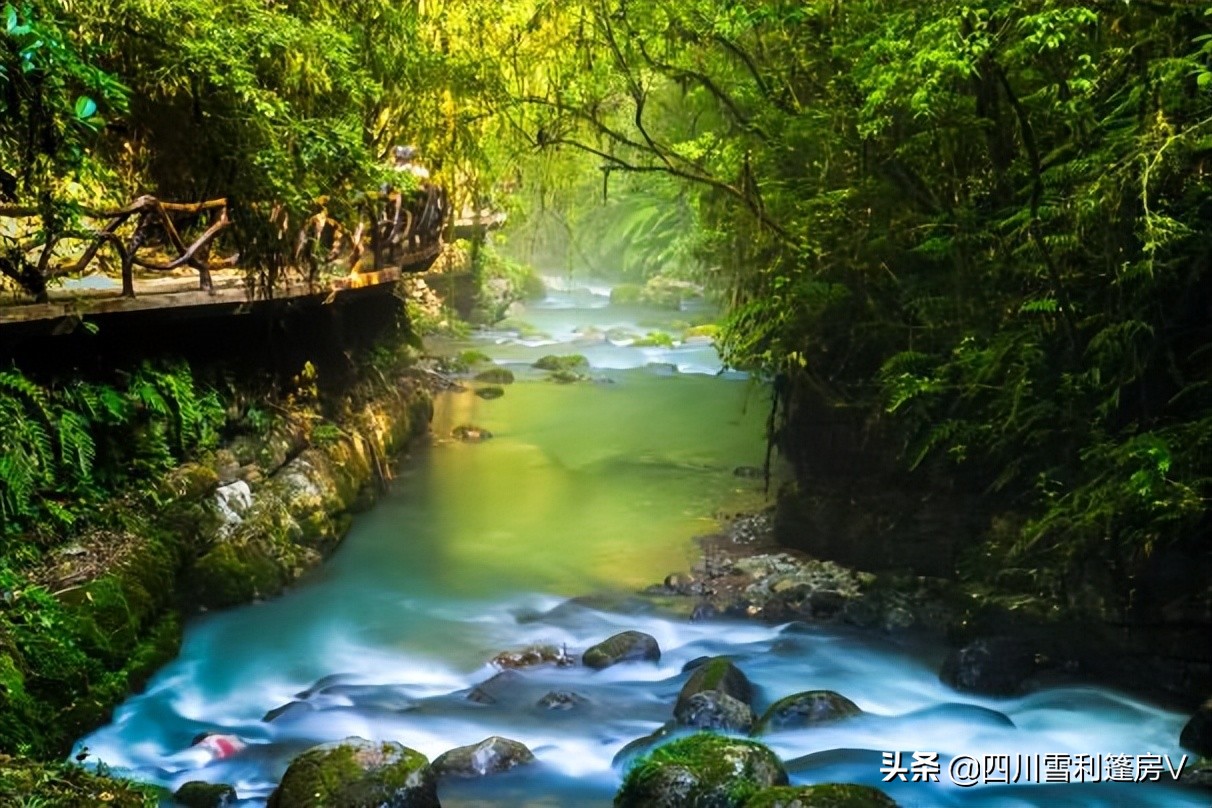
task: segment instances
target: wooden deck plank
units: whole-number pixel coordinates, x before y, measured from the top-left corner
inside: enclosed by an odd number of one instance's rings
[[[340,294],[356,290],[393,286],[413,266],[427,267],[441,254],[442,244],[436,244],[407,255],[407,264],[365,271],[353,271],[344,276],[325,279],[312,285],[296,273],[289,274],[286,281],[278,284],[270,295],[250,287],[244,271],[236,269],[212,271],[213,290],[199,290],[197,274],[174,274],[167,277],[146,277],[135,279],[135,297],[122,297],[120,286],[105,288],[59,288],[50,290],[51,301],[44,303],[14,301],[0,303],[0,326],[132,312],[209,307],[220,313],[222,307],[238,307],[270,300],[321,298],[327,303]]]

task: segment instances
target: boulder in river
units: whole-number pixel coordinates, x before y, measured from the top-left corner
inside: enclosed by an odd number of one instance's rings
[[[488,385],[479,387],[475,391],[475,395],[483,399],[490,400],[499,398],[504,396],[505,392],[503,387],[499,385]]]
[[[466,698],[470,701],[480,704],[494,704],[502,700],[509,700],[511,696],[515,695],[524,682],[524,675],[512,669],[505,669],[472,688]]]
[[[452,431],[452,436],[457,439],[464,442],[480,442],[489,439],[493,436],[491,432],[481,427],[469,424],[456,426]]]
[[[561,666],[567,666],[573,664],[573,659],[564,649],[548,644],[535,644],[522,649],[502,652],[492,659],[491,663],[499,668],[512,669],[525,668],[548,664],[555,664]]]
[[[659,661],[661,653],[657,640],[649,634],[637,631],[630,630],[616,634],[586,650],[582,656],[584,666],[600,670],[622,662],[639,661]]]
[[[766,747],[755,742],[705,733],[701,733],[665,744],[639,760],[630,768],[614,801],[615,808],[741,808],[749,797],[763,789],[788,783],[788,776],[778,757]]]
[[[696,665],[679,694],[674,714],[689,698],[697,693],[711,690],[721,692],[747,705],[752,702],[753,693],[751,684],[745,675],[729,659],[722,657],[711,657]]]
[[[182,808],[228,808],[236,803],[238,798],[236,790],[232,786],[225,784],[214,784],[202,781],[189,781],[181,786],[173,795],[174,801]]]
[[[782,786],[765,789],[754,794],[744,803],[744,808],[897,808],[897,803],[877,788],[863,785],[830,783],[810,786]]]
[[[545,355],[532,364],[537,369],[551,371],[572,371],[589,367],[588,359],[584,356],[579,354],[569,355]]]
[[[959,691],[990,696],[1017,696],[1027,691],[1032,678],[1041,672],[1057,666],[1037,644],[1025,639],[1010,637],[979,638],[959,649],[952,651],[945,660],[939,675],[941,681]]]
[[[494,367],[478,373],[474,376],[474,380],[480,382],[497,385],[504,385],[513,383],[515,379],[513,372],[507,368],[501,367]]]
[[[449,750],[434,760],[433,768],[438,777],[455,777],[470,778],[505,772],[517,766],[534,762],[535,756],[523,743],[498,736],[492,736],[478,743]]]
[[[756,716],[749,705],[723,692],[716,690],[704,690],[679,700],[674,713],[675,721],[681,726],[741,733],[749,733],[755,724]]]
[[[828,690],[812,690],[791,695],[777,701],[766,710],[754,730],[755,734],[784,729],[794,729],[832,722],[860,714],[861,710],[856,704],[841,694]]]
[[[560,384],[570,384],[590,380],[590,376],[570,370],[558,370],[549,374],[548,379]]]
[[[550,691],[539,699],[536,706],[548,710],[567,711],[590,702],[586,697],[571,691]]]
[[[1182,747],[1195,753],[1204,758],[1212,758],[1212,698],[1201,705],[1182,729],[1179,741]]]
[[[280,783],[269,799],[267,808],[358,808],[363,805],[381,808],[440,808],[437,793],[437,779],[426,757],[419,752],[393,742],[374,742],[352,736],[342,741],[323,744],[306,751],[291,762]]]

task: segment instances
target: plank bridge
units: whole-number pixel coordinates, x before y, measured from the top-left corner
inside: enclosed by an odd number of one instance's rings
[[[237,313],[264,301],[335,296],[356,288],[389,291],[404,274],[426,271],[442,253],[443,235],[497,225],[493,215],[478,214],[469,222],[452,222],[445,189],[428,184],[415,191],[366,194],[353,224],[338,220],[322,206],[305,220],[292,225],[281,206],[269,211],[267,242],[274,246],[267,261],[264,255],[244,261],[234,250],[224,254],[224,233],[234,225],[226,198],[190,203],[166,202],[148,194],[116,209],[81,208],[76,226],[48,236],[44,211],[36,207],[0,206],[0,241],[9,243],[0,253],[0,328],[22,325],[53,333],[72,329],[81,319],[127,312],[173,310],[182,315]]]

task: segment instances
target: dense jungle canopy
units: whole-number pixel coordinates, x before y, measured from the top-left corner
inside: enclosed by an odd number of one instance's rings
[[[457,2],[198,0],[35,1],[5,5],[0,51],[0,191],[5,205],[37,207],[44,232],[70,234],[82,205],[123,203],[141,192],[182,201],[228,196],[236,227],[224,238],[266,267],[283,261],[288,248],[274,210],[299,220],[323,205],[339,216],[379,183],[392,145],[413,142],[459,200],[507,206],[518,223],[512,248],[543,260],[642,279],[661,273],[701,281],[727,306],[720,342],[728,362],[776,381],[776,388],[855,410],[896,436],[905,473],[930,474],[984,493],[1026,517],[984,544],[976,557],[988,568],[1020,573],[1038,591],[1061,595],[1069,573],[1094,564],[1124,576],[1161,546],[1199,541],[1206,529],[1212,455],[1212,9],[1181,0],[673,0],[468,0]],[[15,371],[4,378],[0,499],[10,531],[39,494],[66,499],[89,478],[91,458],[69,452],[62,406],[20,386]],[[5,233],[1,270],[12,278],[30,270],[14,239]],[[110,410],[93,408],[74,429],[100,428]]]

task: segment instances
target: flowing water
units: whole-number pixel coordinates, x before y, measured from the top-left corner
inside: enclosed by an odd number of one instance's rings
[[[622,746],[666,722],[689,660],[708,654],[730,654],[758,687],[758,710],[774,699],[805,689],[832,688],[852,698],[867,714],[833,726],[770,735],[767,742],[789,763],[793,782],[865,782],[883,787],[904,806],[1203,808],[1209,801],[1189,791],[1152,783],[957,786],[948,779],[947,760],[957,755],[1028,755],[1182,755],[1175,742],[1184,717],[1102,688],[1057,688],[1014,699],[979,699],[949,690],[936,679],[941,649],[915,647],[898,638],[801,624],[770,626],[744,622],[690,622],[645,611],[623,596],[569,601],[575,595],[636,590],[694,562],[691,536],[712,530],[712,512],[755,496],[753,483],[733,475],[735,466],[760,464],[765,398],[756,386],[737,374],[721,373],[719,359],[706,341],[672,348],[632,348],[615,328],[643,334],[656,314],[608,307],[608,286],[554,281],[548,298],[524,315],[539,332],[479,334],[473,344],[520,376],[501,399],[485,401],[468,392],[440,395],[430,444],[413,451],[388,497],[359,519],[328,564],[280,598],[197,619],[189,625],[179,657],[116,710],[112,722],[78,742],[111,769],[173,789],[190,779],[231,783],[248,807],[262,805],[293,755],[317,743],[352,736],[399,741],[430,756],[497,734],[524,741],[536,754],[539,764],[477,782],[444,782],[439,792],[444,806],[608,806],[622,774],[611,763]],[[495,704],[475,703],[466,694],[497,672],[485,662],[499,651],[542,641],[580,650],[624,628],[656,636],[664,653],[659,663],[625,664],[598,673],[577,667],[534,670],[494,692]],[[942,782],[881,782],[882,750],[940,752]],[[570,352],[587,355],[599,380],[560,386],[528,367],[541,354]],[[188,744],[203,730],[238,734],[251,745],[235,758],[211,762]],[[589,701],[567,712],[535,705],[550,690],[575,691]],[[440,438],[462,423],[481,424],[496,437],[471,445]],[[268,722],[266,712],[296,702]]]

